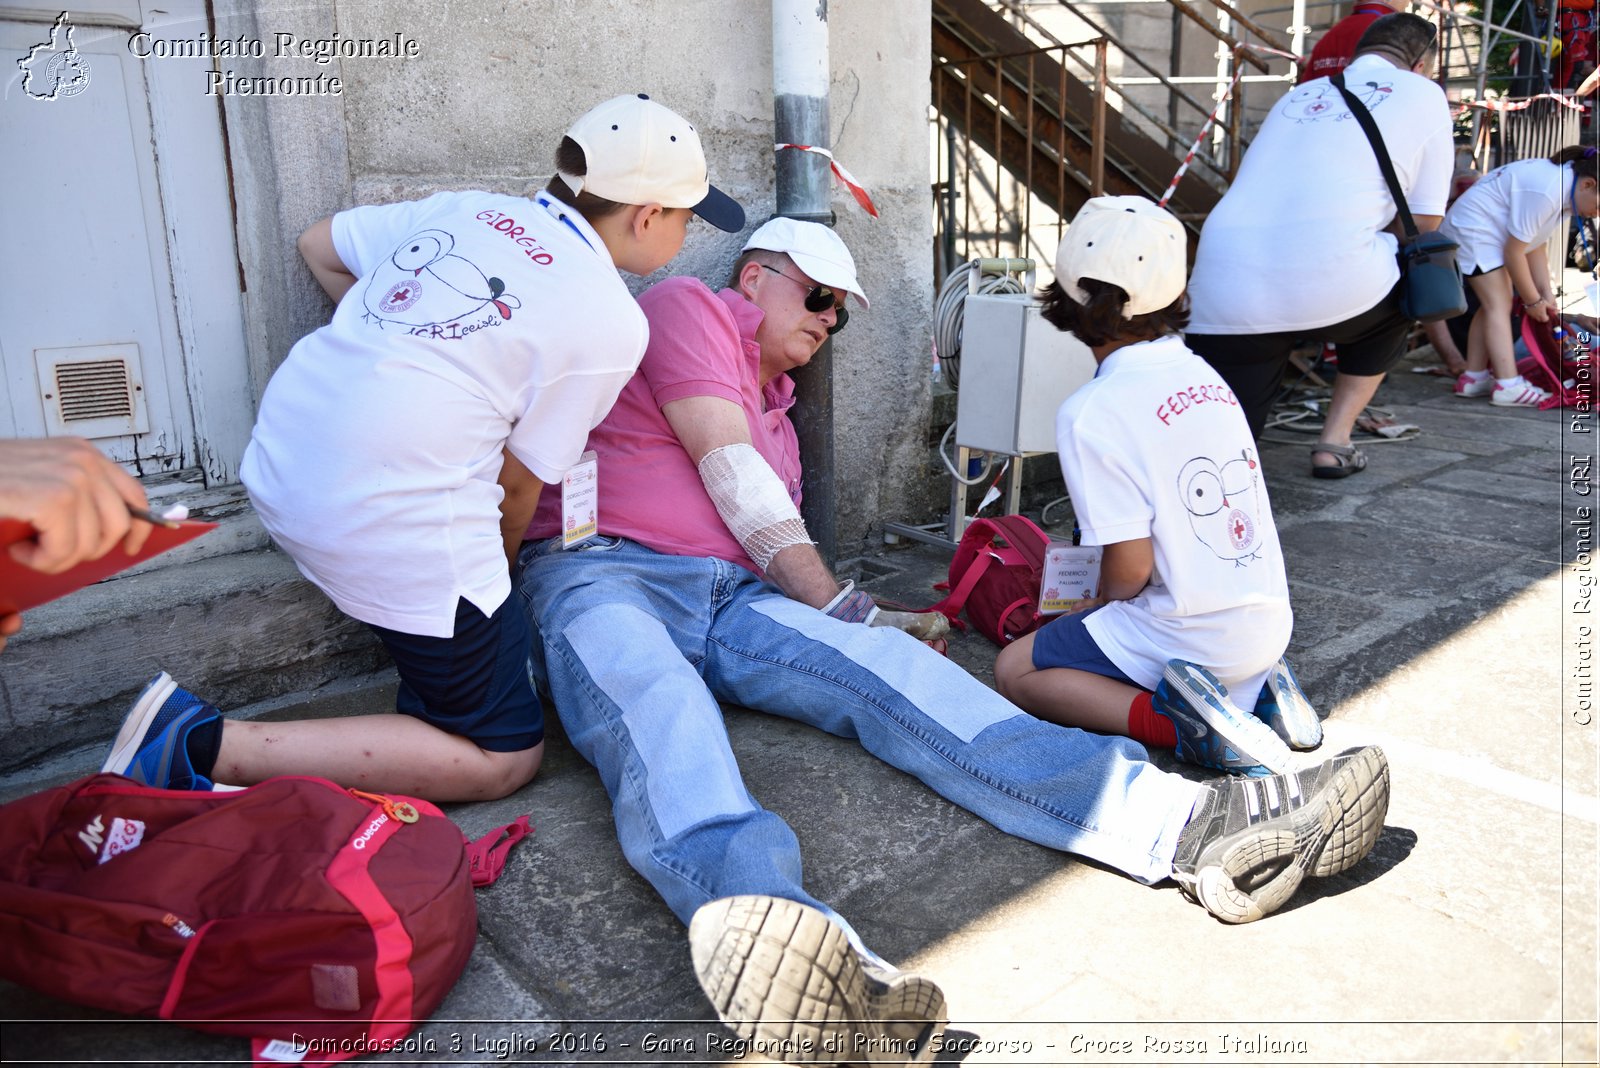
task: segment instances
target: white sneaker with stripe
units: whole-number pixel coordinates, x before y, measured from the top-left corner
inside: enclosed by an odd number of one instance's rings
[[[1224,922],[1243,923],[1259,919],[1284,905],[1307,875],[1322,877],[1348,870],[1371,851],[1380,836],[1388,803],[1390,782],[1387,761],[1381,749],[1373,746],[1345,751],[1327,762],[1301,771],[1255,778],[1227,778],[1208,782],[1190,820],[1180,834],[1174,861],[1174,877],[1186,894]]]

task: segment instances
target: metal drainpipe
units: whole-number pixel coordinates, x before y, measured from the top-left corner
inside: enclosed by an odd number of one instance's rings
[[[828,99],[829,87],[828,0],[772,0],[775,142],[831,148]],[[806,482],[801,513],[823,559],[832,567],[837,551],[836,513],[837,509],[832,341],[824,343],[808,364],[794,373],[797,401],[793,412]],[[836,222],[830,204],[832,180],[828,159],[814,153],[786,149],[776,154],[776,214],[831,226]]]

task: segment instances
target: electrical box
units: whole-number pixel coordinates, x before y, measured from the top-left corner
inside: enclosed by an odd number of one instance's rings
[[[1028,294],[972,294],[965,300],[957,398],[956,444],[971,449],[1015,455],[1056,451],[1055,415],[1066,397],[1092,378],[1097,368],[1091,351],[1080,340],[1043,320],[1038,303]]]

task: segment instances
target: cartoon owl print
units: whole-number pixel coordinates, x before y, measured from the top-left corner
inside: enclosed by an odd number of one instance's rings
[[[1238,457],[1219,463],[1212,458],[1203,456],[1192,458],[1181,469],[1178,478],[1178,490],[1187,510],[1194,535],[1219,558],[1241,567],[1260,556],[1261,504],[1259,461],[1253,449],[1244,448]]]
[[[408,237],[369,277],[363,298],[367,321],[411,327],[420,327],[455,322],[491,305],[501,318],[509,321],[513,310],[521,306],[519,299],[507,293],[501,279],[487,276],[472,262],[453,253],[455,238],[443,230],[427,229]]]
[[[1294,90],[1284,101],[1284,116],[1299,124],[1326,120],[1339,121],[1352,118],[1351,112],[1337,88],[1325,79],[1317,79]],[[1370,111],[1374,110],[1393,94],[1393,81],[1347,81],[1347,87]]]

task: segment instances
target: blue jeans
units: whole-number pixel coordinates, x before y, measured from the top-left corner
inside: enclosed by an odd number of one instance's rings
[[[1153,767],[1138,743],[1049,724],[1019,710],[958,666],[899,630],[841,622],[790,598],[741,567],[721,559],[664,555],[625,539],[602,538],[581,551],[562,551],[557,540],[523,546],[520,588],[535,630],[532,661],[575,748],[598,769],[610,796],[623,853],[684,922],[709,900],[740,894],[763,894],[792,899],[820,909],[861,942],[838,914],[803,890],[798,840],[781,818],[763,809],[746,790],[727,738],[720,700],[803,722],[838,736],[857,739],[868,751],[1008,833],[1105,863],[1147,883],[1169,877],[1178,836],[1198,796],[1199,785]]]

